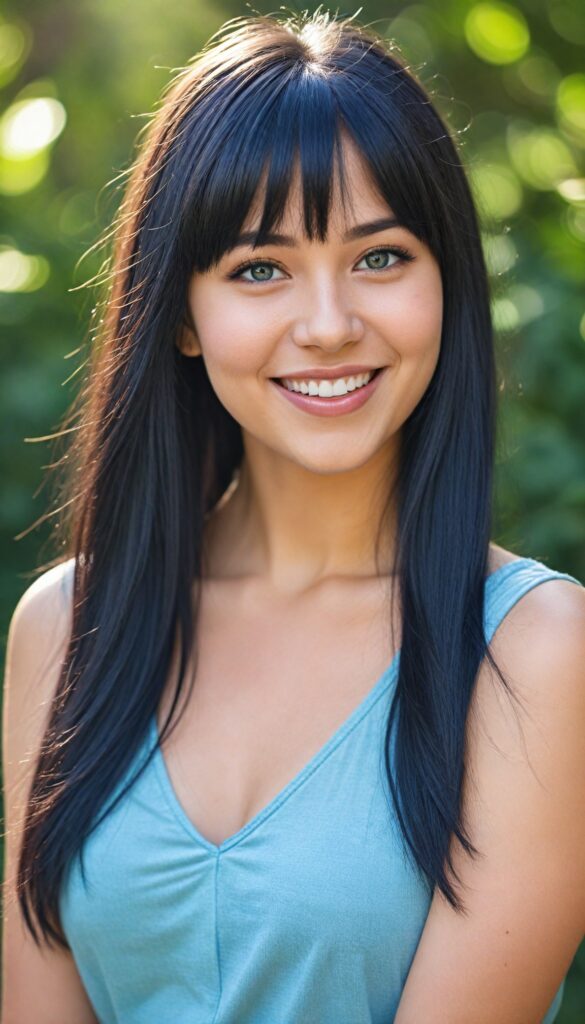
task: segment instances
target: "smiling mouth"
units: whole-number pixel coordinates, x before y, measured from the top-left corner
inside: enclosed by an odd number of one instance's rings
[[[319,417],[337,417],[356,412],[367,403],[378,387],[378,381],[389,368],[382,367],[363,375],[356,375],[354,386],[343,392],[339,387],[334,391],[331,379],[317,381],[310,378],[303,380],[304,390],[294,389],[276,377],[268,379],[278,388],[284,400],[301,411]],[[349,378],[332,378],[339,383]]]
[[[355,374],[346,375],[346,377],[316,378],[307,377],[301,379],[306,388],[303,392],[300,388],[301,378],[283,378],[273,377],[269,379],[286,390],[297,394],[318,397],[319,393],[313,390],[323,384],[327,384],[331,385],[334,381],[367,378],[366,380],[359,384],[354,383],[352,387],[347,389],[339,395],[335,396],[327,395],[320,395],[320,397],[343,397],[366,386],[380,374],[385,367],[379,367],[369,373]],[[287,386],[286,379],[299,385],[298,389]]]

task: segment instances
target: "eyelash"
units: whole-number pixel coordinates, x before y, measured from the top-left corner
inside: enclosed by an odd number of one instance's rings
[[[416,257],[406,249],[400,246],[383,246],[371,249],[362,256],[358,262],[375,253],[388,253],[399,257],[399,261],[393,265],[374,270],[370,268],[368,272],[379,274],[384,272],[391,271],[402,264],[413,261]],[[272,266],[282,270],[281,265],[276,261],[268,259],[259,259],[257,260],[249,260],[237,266],[228,276],[230,280],[240,279],[247,284],[264,284],[273,283],[272,280],[262,281],[252,281],[242,278],[243,271],[256,266]]]

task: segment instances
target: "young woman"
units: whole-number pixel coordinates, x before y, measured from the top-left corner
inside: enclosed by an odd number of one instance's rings
[[[488,287],[476,214],[455,142],[428,96],[388,43],[350,18],[334,18],[320,10],[313,16],[240,18],[228,23],[172,82],[143,139],[120,211],[106,297],[96,310],[94,354],[72,423],[58,514],[59,558],[26,590],[11,621],[4,712],[7,841],[3,1022],[137,1024],[535,1024],[554,1020],[585,921],[583,730],[585,710],[585,592],[578,579],[490,542],[497,386]]]

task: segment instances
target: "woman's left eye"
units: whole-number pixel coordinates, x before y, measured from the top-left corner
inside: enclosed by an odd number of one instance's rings
[[[415,259],[411,252],[399,246],[385,247],[370,250],[360,261],[373,259],[375,261],[381,257],[383,261],[387,256],[397,256],[395,263],[382,262],[382,264],[374,262],[373,266],[368,266],[367,269],[376,270],[386,270],[405,262],[409,262]]]
[[[368,265],[366,269],[378,272],[392,269],[397,266],[415,259],[414,255],[400,245],[390,247],[381,247],[371,250],[362,257],[357,266],[364,261],[373,260],[373,264]],[[258,260],[245,262],[228,275],[230,279],[240,279],[250,283],[266,283],[279,279],[273,277],[271,272],[280,269],[277,263],[270,260]],[[261,276],[249,278],[242,276],[248,271],[253,273],[260,269]],[[388,257],[395,256],[395,262],[388,262]]]

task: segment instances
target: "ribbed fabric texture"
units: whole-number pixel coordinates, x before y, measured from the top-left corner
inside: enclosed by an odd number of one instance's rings
[[[65,877],[61,893],[62,921],[76,964],[100,1024],[392,1024],[431,903],[425,887],[406,855],[392,808],[383,759],[383,734],[400,658],[400,651],[353,713],[294,779],[252,821],[218,847],[201,836],[178,802],[160,749],[137,782],[85,843],[84,857],[88,886],[84,886],[77,857]],[[533,587],[550,579],[578,580],[529,557],[503,565],[486,580],[485,625],[488,640],[512,606]],[[146,756],[158,738],[155,716],[138,757]],[[553,1024],[562,1000],[563,981],[542,1024]],[[113,794],[138,766],[136,760]]]

